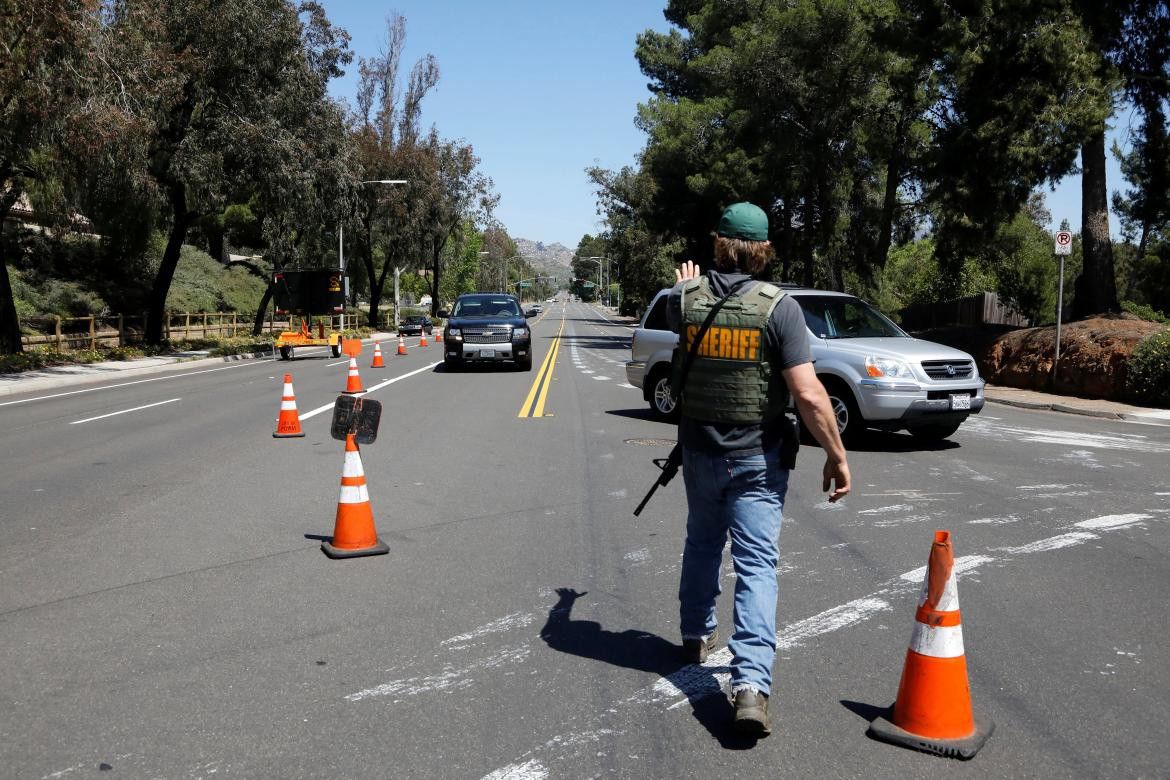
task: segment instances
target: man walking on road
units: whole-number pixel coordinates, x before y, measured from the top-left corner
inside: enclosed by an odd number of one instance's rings
[[[689,260],[678,269],[667,309],[669,324],[681,336],[671,383],[682,404],[679,437],[688,507],[687,530],[679,589],[681,633],[686,660],[700,664],[717,645],[716,599],[721,590],[719,574],[725,542],[730,532],[732,561],[737,578],[734,597],[734,630],[727,644],[732,654],[731,678],[736,730],[759,736],[770,734],[768,706],[776,644],[778,537],[790,470],[794,466],[797,434],[784,412],[790,394],[801,417],[826,454],[823,488],[835,503],[850,491],[850,476],[845,452],[825,390],[814,373],[804,319],[798,304],[777,286],[754,280],[772,256],[766,213],[751,203],[736,203],[724,211],[715,236],[715,268],[702,277],[698,266]]]

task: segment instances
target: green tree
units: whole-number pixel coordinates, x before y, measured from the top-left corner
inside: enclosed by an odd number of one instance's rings
[[[111,0],[104,9],[103,60],[108,63],[104,86],[106,103],[130,118],[125,126],[135,137],[129,147],[138,150],[136,158],[124,161],[128,169],[141,170],[165,201],[169,212],[166,249],[150,289],[145,337],[151,344],[160,341],[167,294],[188,230],[201,216],[222,210],[226,193],[243,189],[250,176],[292,175],[270,163],[283,156],[282,146],[295,141],[298,131],[319,116],[318,108],[326,99],[326,84],[348,59],[348,36],[332,27],[318,5],[309,2],[297,7],[287,0],[264,0],[226,4],[212,0],[197,0],[179,4],[155,0]]]
[[[93,18],[90,4],[81,0],[42,0],[32,3],[6,2],[0,17],[0,223],[6,221],[13,207],[35,182],[45,179],[59,162],[58,152],[79,110],[85,87],[86,38]],[[5,242],[0,241],[0,353],[21,352],[20,328],[4,250]]]

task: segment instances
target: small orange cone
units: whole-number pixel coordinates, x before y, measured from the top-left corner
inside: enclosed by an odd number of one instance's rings
[[[358,394],[364,392],[361,382],[355,357],[351,357],[349,361],[347,382],[346,389],[342,392],[345,394]]]
[[[329,558],[345,558],[384,554],[389,552],[388,546],[377,537],[366,482],[359,451],[352,433],[346,436],[345,455],[333,536],[330,541],[322,542],[322,549]]]
[[[280,409],[276,429],[273,434],[273,438],[289,438],[306,436],[301,429],[292,382],[291,374],[285,373],[284,382]]]
[[[371,368],[384,368],[385,366],[379,342],[375,341],[374,346],[373,360],[372,361]]]
[[[428,342],[427,342],[425,330],[420,329],[420,341],[419,346],[424,347],[428,346]]]
[[[398,345],[397,354],[401,356],[403,355],[407,355],[407,350],[403,338],[400,333],[398,340]]]
[[[434,331],[434,339],[436,343],[442,342],[442,334],[441,330],[436,330],[438,331]]]
[[[926,575],[896,700],[889,712],[871,723],[868,733],[874,738],[941,756],[971,759],[994,731],[994,723],[973,714],[970,698],[950,531],[936,531],[928,562]]]

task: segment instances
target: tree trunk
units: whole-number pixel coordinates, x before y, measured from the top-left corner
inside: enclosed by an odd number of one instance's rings
[[[0,354],[13,354],[23,351],[18,317],[15,306],[5,254],[6,244],[0,235]],[[12,207],[19,198],[22,191],[20,186],[12,184],[0,202],[0,229]],[[8,183],[12,167],[6,163],[0,169],[0,186]]]
[[[186,195],[182,184],[171,185],[171,201],[173,209],[173,223],[159,269],[154,280],[148,302],[147,321],[145,327],[144,339],[147,343],[156,345],[161,343],[163,334],[163,318],[165,314],[166,300],[179,258],[182,245],[193,217],[186,207]]]
[[[871,262],[873,269],[883,269],[888,259],[888,255],[892,240],[892,232],[894,216],[897,205],[897,194],[900,183],[901,173],[901,122],[895,140],[895,152],[887,164],[885,191],[878,229],[878,240]]]
[[[268,306],[274,294],[274,282],[270,279],[256,313],[252,333],[253,337],[258,337],[263,333],[264,321]]]
[[[1104,123],[1082,146],[1082,229],[1083,267],[1076,283],[1073,310],[1073,319],[1083,319],[1093,315],[1119,311],[1112,249],[1109,232]]]
[[[22,345],[19,321],[15,307],[11,285],[5,257],[3,241],[0,241],[0,354],[12,354],[22,352]]]

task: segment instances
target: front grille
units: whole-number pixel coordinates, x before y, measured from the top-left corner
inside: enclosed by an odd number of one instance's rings
[[[932,361],[923,361],[921,365],[928,377],[933,380],[940,381],[969,378],[973,376],[974,368],[973,362],[969,360],[934,360]]]
[[[464,327],[463,332],[464,343],[472,344],[487,344],[508,343],[511,339],[511,326],[484,326],[471,329]]]

